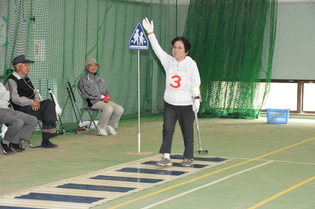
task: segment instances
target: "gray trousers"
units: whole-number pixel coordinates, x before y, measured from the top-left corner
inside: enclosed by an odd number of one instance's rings
[[[4,137],[5,140],[9,142],[17,144],[17,142],[18,144],[20,139],[26,140],[30,139],[34,131],[37,124],[37,118],[28,114],[8,108],[0,108],[0,123],[4,123],[8,128],[8,129]]]
[[[99,109],[103,111],[102,112],[99,118],[98,126],[105,129],[108,125],[113,127],[116,128],[118,127],[118,124],[121,117],[124,111],[123,107],[111,101],[110,101],[106,103],[102,101],[95,103],[91,108]]]

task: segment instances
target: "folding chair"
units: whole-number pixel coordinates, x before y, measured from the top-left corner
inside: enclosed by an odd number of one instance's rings
[[[32,148],[41,147],[39,146],[35,146],[32,144],[31,144],[30,140],[23,140],[23,139],[19,141],[20,147],[23,148],[24,148],[23,145],[24,141],[27,141],[28,145]]]
[[[99,112],[101,112],[103,111],[99,109],[91,108],[89,107],[87,102],[83,96],[81,91],[79,87],[78,86],[78,91],[81,98],[83,102],[83,107],[80,109],[79,118],[76,129],[76,133],[79,134],[83,132],[78,131],[80,126],[80,123],[81,125],[83,120],[82,120],[84,112],[87,112],[90,118],[90,122],[88,128],[89,129],[91,128],[92,122],[95,128],[95,129],[98,133],[100,136],[100,133],[97,125],[95,121],[95,117],[97,116]],[[88,131],[87,129],[86,133]],[[85,133],[84,131],[83,133]]]

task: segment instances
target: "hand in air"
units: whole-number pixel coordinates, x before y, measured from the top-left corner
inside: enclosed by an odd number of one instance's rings
[[[150,24],[150,20],[149,22],[148,18],[144,18],[142,22],[142,24],[144,28],[147,32],[148,33],[152,33],[153,32],[154,24],[153,26],[153,21],[152,19]]]

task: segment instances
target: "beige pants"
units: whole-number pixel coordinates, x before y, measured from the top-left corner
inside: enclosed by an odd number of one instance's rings
[[[107,126],[111,126],[117,129],[119,121],[124,111],[123,107],[111,101],[110,101],[106,103],[102,101],[100,101],[96,103],[90,108],[98,109],[102,110],[102,112],[99,118],[98,126],[105,129]]]

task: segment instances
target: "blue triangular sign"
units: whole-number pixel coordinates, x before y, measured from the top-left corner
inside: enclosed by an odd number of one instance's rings
[[[149,44],[149,42],[142,27],[140,23],[138,23],[135,29],[130,38],[129,43],[129,49],[144,50],[148,50]]]

